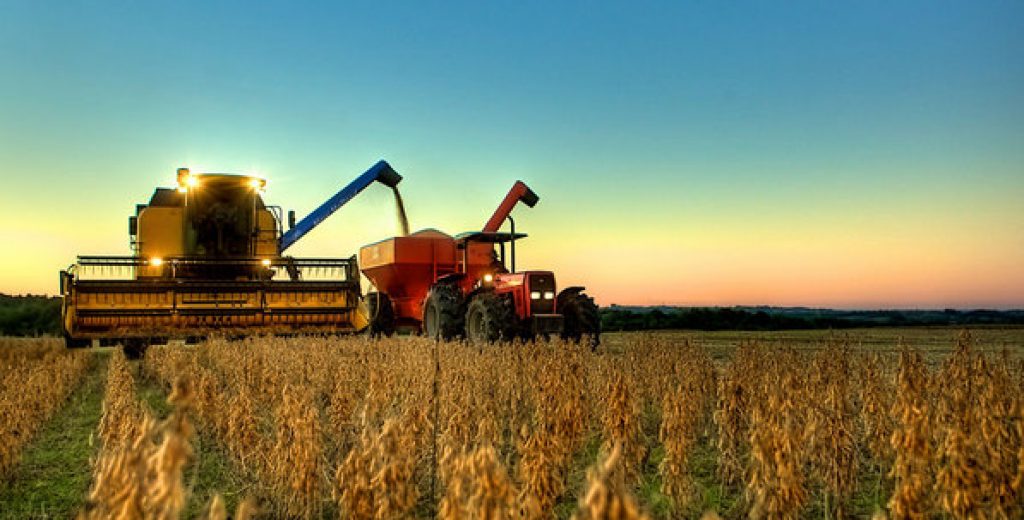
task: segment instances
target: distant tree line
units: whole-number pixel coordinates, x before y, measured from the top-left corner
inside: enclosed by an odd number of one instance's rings
[[[626,308],[613,306],[601,309],[602,329],[606,331],[626,331],[672,329],[707,330],[749,330],[758,331],[781,330],[902,326],[1009,325],[1024,325],[1024,311],[1017,310],[1007,311],[984,310],[962,311],[950,309],[938,311],[918,310],[844,311],[838,310],[791,308],[734,308],[724,307],[698,308],[632,307]]]
[[[0,293],[0,335],[7,336],[25,336],[60,335],[61,303],[60,297],[53,297],[29,295],[23,296],[13,296]]]
[[[606,331],[628,331],[669,329],[714,330],[753,330],[757,331],[853,327],[845,320],[830,318],[801,318],[770,314],[764,311],[753,312],[728,308],[699,308],[670,310],[666,311],[655,309],[645,312],[610,309],[601,309],[602,329]]]
[[[709,330],[750,330],[754,331],[901,326],[1024,325],[1024,310],[997,311],[993,310],[900,310],[850,311],[823,309],[758,307],[622,307],[614,305],[600,310],[603,331],[626,331],[672,329]],[[34,295],[13,296],[0,293],[0,336],[60,335],[60,298]]]

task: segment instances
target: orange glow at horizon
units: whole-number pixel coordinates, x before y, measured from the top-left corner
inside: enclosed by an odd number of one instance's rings
[[[759,305],[855,308],[1024,308],[1024,246],[1019,229],[1007,223],[1008,208],[1013,206],[1013,192],[985,195],[986,205],[977,204],[969,213],[947,210],[953,205],[944,200],[859,207],[851,202],[834,203],[820,198],[804,206],[777,204],[737,198],[717,201],[740,209],[620,201],[615,210],[604,196],[582,195],[576,190],[531,181],[542,198],[536,208],[519,207],[514,211],[518,230],[531,236],[518,245],[518,268],[554,270],[560,286],[581,285],[601,304],[707,306]],[[0,228],[0,241],[18,245],[19,253],[0,260],[0,293],[56,294],[58,273],[80,254],[129,255],[125,224],[127,211],[163,181],[140,177],[128,197],[120,190],[102,192],[90,199],[91,225],[81,226],[81,203],[58,205],[18,225]],[[373,186],[311,233],[289,253],[299,257],[348,257],[362,245],[396,234],[391,190]],[[465,196],[446,194],[452,201],[439,199],[431,177],[408,175],[402,187],[414,229],[433,227],[454,235],[480,225],[507,190],[505,185],[468,188]],[[267,202],[300,201],[298,215],[306,213],[324,198],[325,186],[294,182],[277,182]],[[14,199],[6,206],[11,215],[34,214],[30,203]],[[323,182],[332,188],[338,181]]]

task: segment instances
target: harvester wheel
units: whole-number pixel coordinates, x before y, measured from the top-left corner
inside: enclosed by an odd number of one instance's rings
[[[433,339],[450,340],[463,335],[464,317],[464,300],[461,290],[457,285],[449,283],[438,283],[431,288],[424,303],[423,320],[423,331],[427,337]]]
[[[142,358],[148,346],[148,342],[146,340],[139,338],[129,338],[124,341],[122,349],[126,358],[130,360],[136,360]]]
[[[382,335],[388,337],[394,334],[395,330],[395,318],[393,305],[391,300],[387,294],[376,292],[371,292],[366,295],[365,299],[370,318],[369,324],[367,328],[367,333],[372,337],[378,337]]]
[[[466,315],[466,332],[471,342],[478,344],[489,343],[502,340],[509,341],[518,336],[518,329],[516,315],[511,301],[506,297],[489,292],[485,292],[475,296],[470,303]]]
[[[557,301],[557,312],[563,316],[564,322],[561,337],[566,340],[577,342],[586,339],[591,349],[596,349],[600,342],[600,318],[597,306],[592,298],[581,292],[567,290],[559,294]]]
[[[77,339],[72,337],[65,332],[64,335],[64,340],[66,348],[71,349],[86,348],[92,346],[92,340],[88,339]]]

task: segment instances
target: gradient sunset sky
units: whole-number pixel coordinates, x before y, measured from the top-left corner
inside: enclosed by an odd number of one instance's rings
[[[1023,2],[464,2],[56,2],[0,1],[0,200],[5,223],[0,229],[0,293],[57,293],[58,272],[80,254],[128,254],[127,216],[159,186],[173,185],[175,168],[266,175],[268,202],[305,214],[378,159],[385,158],[405,177],[402,188],[413,229],[432,227],[453,233],[479,228],[516,178],[526,181],[542,198],[536,208],[516,210],[518,228],[532,234],[519,248],[520,267],[553,269],[562,284],[585,284],[600,303],[704,305],[770,304],[839,307],[1024,307],[1024,6]],[[378,184],[292,248],[294,256],[350,256],[361,246],[397,232],[390,191]]]

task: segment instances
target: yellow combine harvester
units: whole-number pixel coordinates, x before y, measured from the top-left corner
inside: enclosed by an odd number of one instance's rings
[[[356,332],[366,327],[368,318],[360,297],[359,272],[355,257],[339,259],[321,258],[298,259],[283,255],[290,246],[376,180],[394,189],[402,178],[384,161],[380,161],[296,224],[293,211],[288,213],[289,229],[284,232],[281,208],[265,205],[261,195],[267,181],[253,176],[191,173],[188,169],[178,169],[176,188],[157,188],[148,204],[139,204],[128,222],[133,256],[80,256],[75,264],[60,273],[64,335],[68,348],[91,346],[95,339],[104,344],[122,343],[128,353],[139,354],[149,343],[160,343],[172,338],[193,339],[216,333],[234,336],[267,333],[319,333]]]

